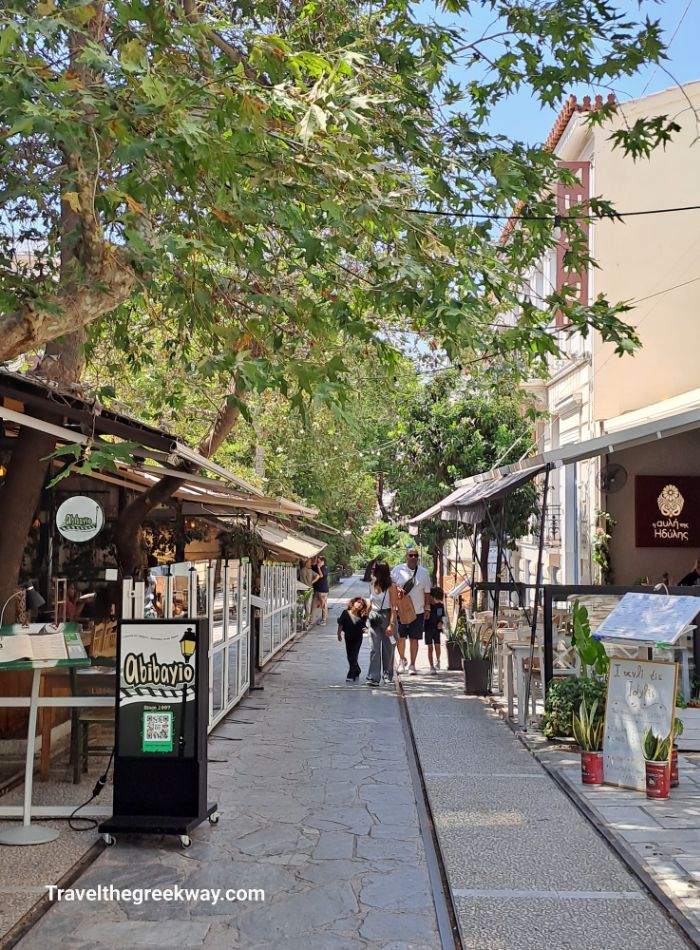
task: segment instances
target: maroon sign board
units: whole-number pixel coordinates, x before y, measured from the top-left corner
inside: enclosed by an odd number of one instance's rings
[[[635,527],[637,547],[666,547],[695,548],[700,547],[700,476],[635,476]]]

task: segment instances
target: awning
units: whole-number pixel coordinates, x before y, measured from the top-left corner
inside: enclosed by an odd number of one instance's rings
[[[518,472],[533,472],[532,477],[542,471],[547,466],[554,468],[650,443],[700,428],[700,408],[696,408],[659,419],[605,434],[598,437],[558,448],[524,460],[509,466],[491,470],[456,482],[457,487],[465,487]]]
[[[286,530],[282,527],[266,523],[257,525],[255,530],[265,545],[277,549],[288,556],[291,555],[297,558],[306,559],[316,555],[325,548],[326,544],[308,536]]]
[[[496,474],[488,481],[475,481],[478,476],[468,480],[440,502],[410,520],[410,525],[438,515],[444,520],[454,520],[470,524],[479,524],[484,520],[486,502],[500,499],[513,492],[543,471],[546,466],[541,464],[523,472],[516,472],[506,475]]]

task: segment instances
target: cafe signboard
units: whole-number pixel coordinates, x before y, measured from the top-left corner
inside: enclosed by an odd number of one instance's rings
[[[694,548],[700,546],[700,476],[635,476],[635,522],[637,547],[667,547]]]
[[[56,513],[56,526],[60,534],[69,541],[81,543],[91,540],[102,530],[105,522],[104,512],[100,504],[90,497],[84,496],[75,496],[68,499],[61,504]]]

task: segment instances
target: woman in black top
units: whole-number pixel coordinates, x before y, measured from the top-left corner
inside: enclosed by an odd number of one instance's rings
[[[362,598],[354,598],[348,602],[347,608],[343,610],[338,620],[337,640],[341,643],[344,633],[346,650],[349,667],[347,681],[357,681],[361,673],[358,657],[362,643],[364,630],[366,626],[369,609],[367,602]]]

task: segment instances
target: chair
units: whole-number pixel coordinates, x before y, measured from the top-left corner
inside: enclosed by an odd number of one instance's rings
[[[116,622],[112,621],[96,622],[89,653],[93,664],[90,670],[74,671],[72,679],[74,694],[85,695],[114,695],[116,671]],[[115,711],[109,708],[99,707],[80,707],[74,711],[72,721],[71,744],[71,760],[73,764],[73,782],[78,785],[81,775],[88,771],[89,755],[94,754],[105,754],[110,752],[114,742],[112,734],[106,745],[90,745],[90,737],[91,727],[110,727],[113,735]]]

